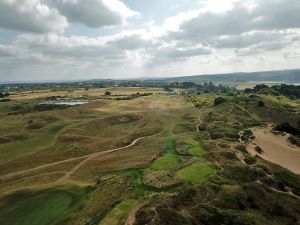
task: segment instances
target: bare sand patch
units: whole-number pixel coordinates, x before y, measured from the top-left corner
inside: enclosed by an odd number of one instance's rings
[[[274,134],[270,128],[251,128],[252,131],[255,138],[250,142],[246,146],[249,153],[253,155],[258,155],[262,158],[269,161],[277,164],[297,174],[300,174],[300,148],[291,144],[288,140],[289,135],[285,134]],[[262,150],[261,154],[255,149],[258,145]]]

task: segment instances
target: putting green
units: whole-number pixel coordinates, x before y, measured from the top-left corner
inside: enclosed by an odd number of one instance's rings
[[[151,166],[150,168],[156,170],[172,170],[177,169],[180,164],[180,158],[178,156],[169,154],[165,154],[167,155],[163,156],[156,160],[154,162]]]
[[[196,163],[182,169],[177,172],[178,176],[188,181],[190,181],[194,183],[202,182],[204,180],[210,175],[214,172],[214,170],[209,164],[205,163]]]

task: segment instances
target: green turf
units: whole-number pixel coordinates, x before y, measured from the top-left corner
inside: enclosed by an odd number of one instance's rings
[[[199,146],[194,146],[190,148],[189,147],[188,151],[190,154],[196,157],[201,158],[203,157],[203,149]]]
[[[150,167],[151,169],[158,170],[173,170],[179,167],[180,165],[180,158],[176,150],[176,139],[172,137],[171,137],[166,140],[166,148],[167,154],[161,157],[154,161],[154,162]]]
[[[178,156],[176,156],[169,154],[165,154],[167,155],[163,156],[156,160],[154,162],[151,166],[151,169],[158,170],[172,170],[177,169],[180,164],[180,160]]]
[[[177,172],[178,176],[188,181],[190,181],[194,183],[200,182],[204,180],[210,175],[212,174],[214,170],[209,164],[205,163],[196,163],[182,169]]]
[[[129,214],[133,207],[137,205],[138,201],[139,200],[133,199],[125,199],[120,203],[111,211],[107,214],[105,218],[98,224],[101,225],[118,225],[124,223],[124,221],[127,215]]]
[[[189,154],[193,155],[194,156],[202,159],[203,158],[204,150],[199,144],[199,142],[191,138],[187,138],[183,141],[190,146],[188,149]]]
[[[62,224],[62,221],[79,208],[81,199],[79,192],[74,192],[63,190],[50,189],[38,192],[29,192],[17,193],[7,197],[1,200],[0,215],[0,224],[11,225],[49,225]]]

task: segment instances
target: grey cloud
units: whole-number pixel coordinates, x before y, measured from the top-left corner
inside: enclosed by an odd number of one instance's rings
[[[21,31],[38,33],[55,32],[59,32],[63,31],[67,24],[65,17],[61,16],[56,9],[51,8],[44,4],[39,0],[24,0],[20,1],[16,0],[0,0],[0,27],[7,29]]]
[[[13,46],[1,45],[0,43],[0,57],[12,57],[17,56],[21,54],[21,50]]]
[[[152,54],[152,59],[146,64],[150,67],[163,64],[166,64],[178,61],[183,61],[188,59],[188,58],[212,54],[212,50],[209,48],[203,47],[185,48],[167,47],[163,47],[159,49],[155,49],[151,54]]]
[[[272,42],[264,42],[250,46],[250,47],[239,49],[236,50],[236,54],[240,56],[254,55],[260,53],[267,51],[272,51],[279,50],[283,48],[287,45],[287,43],[283,41],[274,41]]]
[[[139,13],[131,10],[122,2],[118,0],[21,0],[0,0],[0,28],[36,33],[46,33],[57,32],[55,33],[63,32],[68,25],[68,21],[71,23],[80,23],[90,27],[102,27],[122,24],[127,18],[139,15]]]
[[[58,9],[62,15],[66,16],[70,22],[81,23],[86,25],[90,27],[99,27],[110,26],[114,25],[121,24],[126,15],[123,15],[121,11],[114,10],[109,7],[103,0],[88,0],[90,1],[82,0],[47,0],[48,4]],[[130,12],[130,11],[125,5],[122,7]],[[133,16],[135,13],[131,11]]]
[[[52,34],[47,35],[23,35],[19,37],[15,43],[15,45],[23,49],[27,49],[28,51],[37,52],[44,55],[59,56],[63,57],[84,58],[102,57],[106,59],[118,59],[126,57],[126,51],[134,51],[140,49],[153,48],[151,47],[158,46],[151,40],[147,40],[143,39],[140,35],[136,34],[121,35],[103,38],[72,37],[67,38],[63,36]]]
[[[280,40],[285,38],[285,34],[277,32],[273,32],[269,31],[270,32],[264,31],[253,31],[255,32],[250,32],[244,33],[240,35],[229,35],[223,36],[216,38],[209,42],[212,46],[219,48],[244,48],[258,43],[265,42],[271,42],[275,40]]]
[[[171,39],[184,40],[194,42],[204,42],[209,39],[223,35],[236,35],[255,30],[273,30],[277,29],[300,28],[300,0],[255,0],[256,6],[253,8],[249,8],[247,4],[250,1],[241,1],[235,2],[233,8],[224,12],[209,12],[211,11],[201,12],[195,17],[182,23],[179,28],[179,31],[174,31],[169,33],[169,38]]]
[[[200,47],[199,48],[185,49],[168,48],[164,48],[158,51],[157,56],[171,59],[177,59],[190,57],[202,55],[207,55],[212,53],[211,49]]]
[[[147,40],[143,38],[142,38],[140,34],[132,34],[134,35],[130,35],[122,36],[114,40],[108,42],[107,45],[111,45],[114,46],[118,49],[128,50],[145,49],[153,47],[158,47],[160,43],[153,40]]]

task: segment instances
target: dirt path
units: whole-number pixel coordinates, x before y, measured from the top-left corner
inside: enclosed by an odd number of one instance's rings
[[[141,137],[136,139],[130,144],[126,146],[110,150],[109,150],[102,152],[91,154],[87,156],[87,158],[82,161],[78,164],[72,169],[68,172],[62,177],[57,181],[62,181],[67,179],[79,169],[90,160],[91,160],[100,156],[104,154],[111,153],[125,149],[133,146],[139,141],[147,137],[151,137],[149,136],[144,136],[146,137]]]
[[[281,194],[288,195],[297,199],[300,200],[300,196],[299,196],[295,194],[289,189],[289,191],[287,192],[281,191],[274,188],[268,186],[264,184],[259,180],[257,180],[256,183],[258,183],[269,189],[273,191]]]
[[[18,176],[23,176],[27,174],[28,173],[43,169],[64,163],[75,161],[80,159],[84,159],[84,160],[77,164],[73,169],[68,172],[61,178],[58,180],[60,181],[64,180],[68,178],[75,172],[90,160],[102,155],[115,152],[118,151],[134,146],[137,142],[145,138],[150,137],[155,135],[149,135],[151,136],[146,136],[135,139],[133,142],[126,146],[118,148],[100,152],[90,154],[78,157],[76,157],[52,163],[47,164],[26,170],[16,172],[4,175],[0,177],[0,179],[7,179],[11,177]]]

